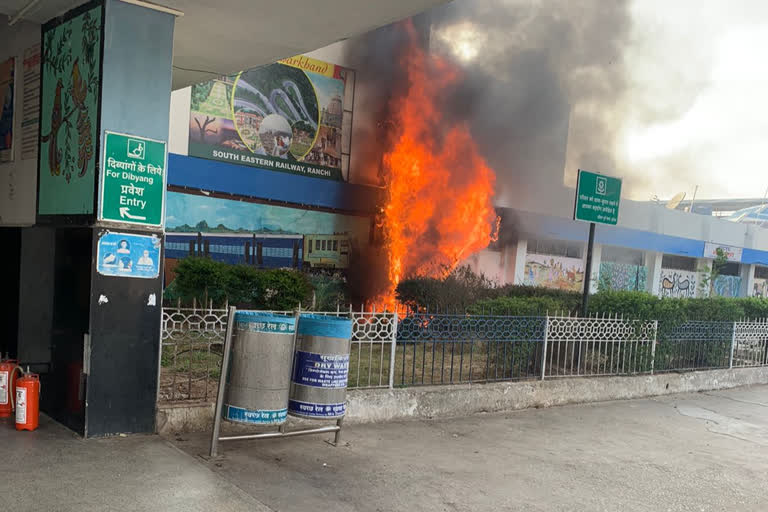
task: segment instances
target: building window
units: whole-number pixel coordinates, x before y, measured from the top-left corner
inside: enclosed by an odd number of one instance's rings
[[[559,256],[573,258],[581,258],[583,253],[583,243],[570,241],[537,239],[529,239],[527,242],[527,252],[530,254],[539,254],[555,256]]]
[[[721,268],[719,274],[726,276],[740,276],[740,264],[736,262],[728,262]]]
[[[643,252],[641,251],[627,248],[612,246],[602,246],[601,261],[605,262],[626,264],[640,266],[644,265],[643,256]]]
[[[695,272],[696,270],[696,259],[688,257],[675,255],[664,254],[662,258],[662,268]]]
[[[333,251],[338,251],[338,242],[339,241],[335,240],[333,242]]]
[[[762,266],[756,266],[755,269],[755,273],[754,277],[760,279],[768,279],[768,267]]]

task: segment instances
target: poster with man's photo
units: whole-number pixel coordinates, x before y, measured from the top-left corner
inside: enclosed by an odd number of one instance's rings
[[[347,73],[345,68],[304,56],[298,56],[229,76],[224,76],[192,87],[189,135],[189,155],[239,164],[327,179],[341,180],[343,103]]]

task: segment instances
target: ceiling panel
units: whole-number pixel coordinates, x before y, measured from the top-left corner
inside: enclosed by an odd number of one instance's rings
[[[216,75],[226,74],[272,62],[282,58],[317,49],[339,40],[349,38],[418,13],[448,0],[278,0],[164,0],[161,4],[181,11],[185,14],[177,20],[174,37],[174,62],[173,85],[175,89],[206,80]],[[41,0],[23,19],[41,23],[85,2],[69,0]],[[27,5],[28,0],[0,0],[0,13],[12,15]]]

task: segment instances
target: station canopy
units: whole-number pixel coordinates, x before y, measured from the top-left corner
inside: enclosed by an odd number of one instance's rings
[[[362,2],[358,0],[284,0],[276,1],[254,0],[169,0],[155,4],[183,12],[175,24],[173,58],[173,90],[216,77],[273,62],[277,60],[320,48],[334,42],[356,36],[374,29],[419,13],[446,0],[394,0]],[[42,23],[86,2],[69,0],[0,0],[0,13],[12,17],[30,5],[22,19]],[[149,2],[130,0],[129,3],[144,4]]]

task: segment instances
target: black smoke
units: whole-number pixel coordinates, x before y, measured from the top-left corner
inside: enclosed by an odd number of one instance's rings
[[[552,185],[572,184],[578,167],[618,175],[619,165],[614,156],[617,115],[626,107],[622,103],[627,86],[622,55],[629,39],[630,19],[627,0],[610,1],[598,0],[567,1],[535,0],[461,0],[436,8],[413,19],[421,44],[457,63],[463,76],[441,100],[450,122],[467,122],[483,155],[497,174],[496,204],[514,207],[517,198],[538,194],[545,203],[548,199],[542,192]],[[357,70],[359,95],[354,114],[366,116],[366,123],[354,123],[352,175],[377,184],[381,155],[388,137],[389,99],[407,84],[400,60],[409,39],[402,27],[395,23],[349,42],[347,60]],[[468,35],[477,52],[472,59],[460,59],[451,48]],[[628,188],[644,179],[634,175],[624,185]]]

